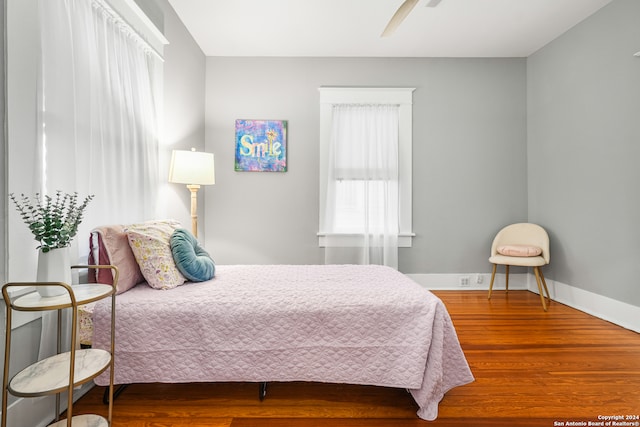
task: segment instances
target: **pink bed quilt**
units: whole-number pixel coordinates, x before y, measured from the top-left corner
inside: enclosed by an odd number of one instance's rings
[[[473,378],[447,311],[441,300],[404,275],[388,267],[374,266],[332,265],[301,266],[289,265],[257,265],[253,266],[217,266],[215,278],[207,282],[186,284],[171,290],[154,290],[143,283],[116,297],[116,321],[115,383],[256,382],[307,381],[385,386],[409,389],[419,407],[418,417],[428,420],[436,419],[440,400],[449,389],[472,382]],[[94,311],[94,348],[109,348],[110,299],[98,302]],[[108,376],[105,372],[95,382],[100,385],[108,385]]]

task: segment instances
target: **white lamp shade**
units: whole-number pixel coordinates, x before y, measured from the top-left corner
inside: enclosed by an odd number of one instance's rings
[[[176,183],[198,185],[211,185],[215,184],[214,154],[202,152],[177,150],[173,150],[171,160],[169,175],[169,182]]]

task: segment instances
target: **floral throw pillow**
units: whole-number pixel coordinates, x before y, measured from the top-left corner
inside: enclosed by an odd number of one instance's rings
[[[177,267],[173,258],[170,245],[170,238],[174,231],[180,224],[174,221],[156,221],[128,226],[126,230],[129,244],[144,277],[148,284],[154,289],[172,289],[183,284],[186,280]]]

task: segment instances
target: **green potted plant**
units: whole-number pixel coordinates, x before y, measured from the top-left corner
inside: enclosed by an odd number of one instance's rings
[[[55,196],[43,195],[37,192],[33,199],[22,194],[18,198],[11,192],[10,197],[17,209],[22,219],[39,243],[37,247],[39,251],[37,277],[37,282],[62,282],[70,284],[71,280],[69,254],[69,246],[77,233],[78,227],[82,221],[85,209],[94,196],[89,194],[80,202],[77,191],[70,194],[57,190]],[[53,296],[64,293],[64,288],[57,286],[38,287],[38,290],[43,297]]]

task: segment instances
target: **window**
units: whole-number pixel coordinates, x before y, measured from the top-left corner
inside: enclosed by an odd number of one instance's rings
[[[167,42],[161,34],[150,44],[146,39],[155,33],[150,25],[144,33],[129,25],[130,17],[145,15],[134,5],[123,5],[118,12],[105,0],[71,2],[43,1],[39,3],[41,23],[39,106],[40,133],[37,150],[39,155],[41,192],[45,193],[67,188],[75,189],[81,194],[97,194],[87,221],[81,225],[78,235],[88,232],[90,224],[126,223],[158,216],[161,208],[158,189],[165,174],[161,174],[160,123],[163,65],[162,55],[154,48]],[[78,242],[81,255],[88,252],[87,242],[83,239]]]
[[[411,247],[411,139],[412,96],[413,88],[320,88],[321,109],[320,129],[320,221],[319,244],[323,247],[358,247],[369,244],[381,246],[384,244],[369,241],[379,235],[392,236],[396,246]]]

